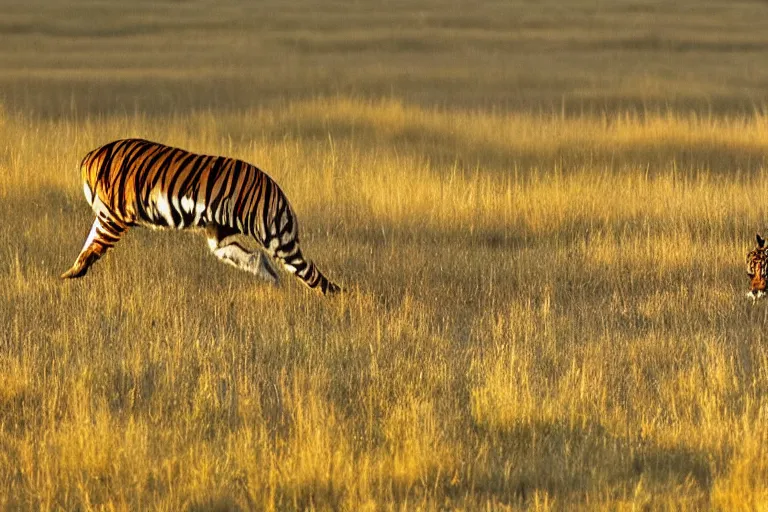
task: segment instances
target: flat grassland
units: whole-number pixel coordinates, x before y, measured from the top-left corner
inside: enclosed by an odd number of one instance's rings
[[[200,1],[167,3],[7,2],[0,29],[0,508],[85,510],[496,509],[568,510],[667,509],[765,510],[768,503],[768,308],[747,303],[744,255],[768,216],[768,30],[768,5],[756,2],[457,2],[220,3]],[[280,287],[271,287],[212,258],[199,234],[132,230],[84,279],[65,283],[57,277],[73,263],[93,220],[81,190],[77,164],[86,151],[113,138],[146,137],[201,152],[238,157],[254,163],[276,178],[298,212],[305,253],[348,292],[328,300],[309,292],[286,274]]]

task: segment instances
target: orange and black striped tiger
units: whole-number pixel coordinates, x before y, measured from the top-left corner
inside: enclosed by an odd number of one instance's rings
[[[285,195],[273,180],[254,165],[233,158],[203,155],[141,139],[125,139],[111,142],[88,153],[81,164],[85,196],[97,216],[82,250],[74,264],[61,278],[74,278],[84,276],[91,265],[116,243],[129,227],[140,225],[155,228],[204,228],[210,248],[214,255],[224,261],[273,283],[278,283],[278,275],[268,258],[258,249],[249,249],[241,243],[248,237],[255,239],[266,252],[309,287],[327,294],[340,291],[339,286],[328,280],[311,261],[306,261],[299,246],[297,219]]]
[[[768,249],[766,246],[766,240],[761,237],[760,234],[756,234],[756,246],[754,250],[749,251],[746,258],[747,270],[747,274],[750,279],[750,291],[746,295],[754,300],[763,298],[766,294],[766,289],[768,285]]]

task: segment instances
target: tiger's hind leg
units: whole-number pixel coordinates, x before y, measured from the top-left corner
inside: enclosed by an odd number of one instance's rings
[[[245,236],[234,229],[216,224],[209,224],[206,228],[206,235],[209,247],[214,255],[224,262],[251,273],[275,285],[279,284],[279,278],[277,272],[265,254],[259,250],[250,250],[238,242]]]
[[[97,216],[93,224],[90,232],[81,251],[72,267],[66,272],[61,275],[61,278],[76,278],[84,276],[92,265],[107,252],[107,250],[115,245],[122,235],[128,229],[126,225],[110,217],[102,216]]]

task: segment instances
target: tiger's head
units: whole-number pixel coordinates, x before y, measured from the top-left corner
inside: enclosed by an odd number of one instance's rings
[[[766,241],[757,233],[756,238],[757,247],[749,252],[746,257],[747,269],[747,274],[751,281],[751,290],[747,293],[747,297],[757,300],[767,295],[766,290],[768,283],[768,248],[766,248]]]

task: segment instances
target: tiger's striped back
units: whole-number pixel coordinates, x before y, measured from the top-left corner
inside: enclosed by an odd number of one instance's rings
[[[180,229],[215,226],[226,235],[245,235],[258,241],[270,255],[311,288],[317,288],[323,293],[339,291],[339,287],[327,279],[312,262],[305,260],[300,249],[296,216],[284,193],[270,177],[255,166],[241,160],[220,156],[203,155],[141,139],[124,139],[111,142],[88,153],[81,164],[85,196],[103,226],[114,222],[117,239],[123,229],[137,225]]]

